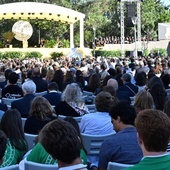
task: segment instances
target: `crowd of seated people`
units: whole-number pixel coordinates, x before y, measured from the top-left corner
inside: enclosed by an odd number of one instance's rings
[[[107,36],[105,37],[96,37],[95,40],[95,45],[101,47],[99,46],[104,46],[104,44],[121,44],[121,37],[117,36]],[[134,36],[127,36],[124,38],[125,44],[130,44],[135,42],[135,40]],[[144,41],[152,41],[156,39],[149,38],[149,39],[145,37],[142,37],[141,40]]]
[[[168,57],[164,58],[158,57],[118,58],[107,59],[102,57],[94,58],[86,58],[79,62],[65,58],[61,58],[56,60],[44,60],[40,61],[37,59],[24,60],[15,59],[8,61],[2,59],[4,76],[4,81],[2,81],[2,97],[7,98],[18,99],[11,103],[11,110],[4,109],[0,103],[0,109],[4,112],[1,121],[1,130],[3,130],[9,140],[13,141],[14,136],[10,137],[5,130],[6,122],[11,120],[4,117],[10,112],[14,113],[16,117],[10,119],[16,119],[18,114],[20,120],[17,126],[19,126],[18,138],[22,144],[19,148],[16,141],[10,143],[17,152],[22,153],[15,164],[22,160],[23,155],[27,152],[27,146],[23,135],[24,133],[37,134],[41,133],[41,129],[49,123],[56,119],[58,115],[77,117],[82,117],[79,124],[81,133],[96,135],[101,135],[104,133],[110,133],[116,131],[116,133],[112,139],[103,142],[98,159],[99,164],[94,164],[101,170],[106,169],[109,161],[117,161],[118,163],[135,164],[139,162],[142,157],[142,153],[137,144],[137,139],[133,135],[136,134],[134,123],[136,116],[147,109],[160,110],[168,114],[166,107],[169,99],[168,89],[170,89],[169,83],[170,69],[170,60]],[[131,151],[134,147],[138,157],[135,156],[128,159],[125,152],[119,150],[105,149],[109,142],[115,141],[123,133],[124,136],[120,139],[130,142],[134,142],[129,144],[128,153],[134,153]],[[85,98],[89,96],[87,92],[94,96],[94,102],[90,103],[95,105],[96,109],[96,113],[90,113]],[[131,134],[134,140],[131,141],[126,138],[126,131]],[[23,132],[21,121],[21,117],[26,119],[25,127]],[[124,110],[119,111],[120,106],[125,109],[128,116],[132,113],[132,117],[125,117]],[[42,140],[39,139],[38,150],[44,147]],[[113,155],[120,156],[122,152],[122,159],[117,159]],[[37,97],[36,94],[45,92],[47,93]],[[4,162],[1,166],[6,166],[4,157]],[[105,158],[108,151],[110,156]],[[134,104],[130,101],[134,97]],[[13,126],[13,122],[8,125]],[[130,149],[131,144],[134,146]],[[7,142],[7,150],[9,145]]]

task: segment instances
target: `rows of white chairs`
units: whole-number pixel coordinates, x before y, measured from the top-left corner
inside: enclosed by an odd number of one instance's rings
[[[19,166],[20,165],[14,165],[2,168],[0,169],[3,170],[58,170],[58,166],[57,164],[55,165],[42,164],[29,161],[25,160],[24,161],[24,169],[20,169]],[[129,164],[124,164],[113,162],[109,162],[108,165],[107,170],[122,170],[129,167],[130,167],[134,166]]]
[[[134,166],[135,165],[128,164],[124,164],[113,162],[109,162],[107,168],[107,170],[122,170],[126,168]]]

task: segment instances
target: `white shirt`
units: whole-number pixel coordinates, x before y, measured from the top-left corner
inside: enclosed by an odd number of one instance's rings
[[[105,112],[95,112],[97,113],[93,113],[87,114],[83,116],[82,117],[80,124],[80,129],[82,134],[83,133],[91,135],[102,135],[109,134],[114,132],[114,128],[112,123],[111,122],[111,116],[110,118],[109,113]]]

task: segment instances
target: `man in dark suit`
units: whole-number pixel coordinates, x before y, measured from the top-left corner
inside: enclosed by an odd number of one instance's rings
[[[50,92],[42,96],[45,98],[49,101],[52,106],[56,106],[60,101],[61,99],[61,95],[58,91],[58,87],[57,83],[53,82],[52,83],[48,85],[48,92]]]
[[[32,79],[33,81],[36,85],[36,92],[40,92],[47,91],[47,89],[48,85],[46,81],[42,79],[42,77],[40,75],[40,69],[37,67],[36,66],[33,70],[32,75]]]
[[[26,118],[28,117],[31,104],[31,102],[34,98],[35,97],[34,94],[36,90],[36,86],[34,82],[31,80],[27,81],[22,85],[23,94],[25,96],[21,99],[14,101],[11,103],[11,107],[12,109],[16,109],[20,112],[21,116],[21,117]]]
[[[131,83],[131,75],[127,73],[123,74],[121,79],[122,79],[124,85],[120,87],[119,87],[118,91],[128,92],[129,98],[135,96],[138,92],[138,87]]]

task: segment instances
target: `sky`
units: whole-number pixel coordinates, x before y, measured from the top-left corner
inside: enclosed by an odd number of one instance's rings
[[[170,5],[170,0],[161,0],[166,6],[169,5]]]

